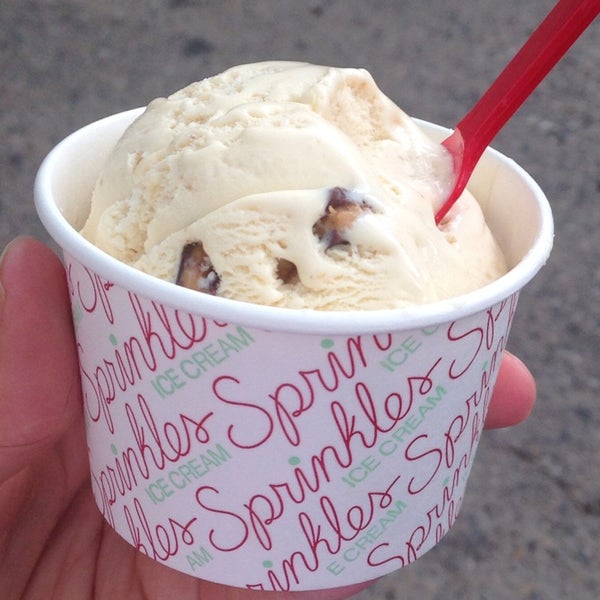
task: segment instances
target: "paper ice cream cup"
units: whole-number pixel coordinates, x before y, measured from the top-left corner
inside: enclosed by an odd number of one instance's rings
[[[520,290],[546,262],[553,241],[552,215],[543,192],[521,167],[492,149],[484,154],[470,185],[511,265],[510,271],[500,279],[472,293],[443,302],[399,310],[324,312],[265,307],[204,295],[143,274],[106,255],[77,233],[88,214],[91,191],[103,160],[136,111],[129,111],[86,126],[60,143],[43,162],[36,181],[35,196],[39,215],[50,234],[63,249],[79,353],[93,495],[106,521],[130,544],[151,558],[197,578],[258,590],[304,590],[337,587],[371,580],[409,564],[433,547],[449,531],[459,512]],[[445,129],[421,122],[433,136],[443,137]]]

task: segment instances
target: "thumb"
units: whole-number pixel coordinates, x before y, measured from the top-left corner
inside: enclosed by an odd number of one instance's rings
[[[523,362],[511,353],[505,352],[501,363],[497,381],[492,396],[485,425],[488,429],[512,426],[525,420],[531,412],[534,406],[536,398],[536,383],[531,373]]]
[[[41,243],[29,238],[19,238],[10,243],[5,250],[0,261],[0,482],[4,481],[39,456],[59,439],[80,412],[80,398],[76,348],[74,340],[64,268],[54,253]]]

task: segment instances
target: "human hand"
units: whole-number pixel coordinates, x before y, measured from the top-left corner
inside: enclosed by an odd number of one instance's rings
[[[351,597],[369,584],[314,592],[281,593],[248,591],[214,584],[175,571],[147,558],[118,536],[104,521],[94,502],[89,483],[89,469],[82,414],[79,375],[64,270],[58,258],[44,245],[31,239],[17,239],[6,249],[0,267],[0,585],[6,600],[49,598],[72,600],[128,598],[134,599],[267,600],[340,600]],[[486,427],[503,427],[518,423],[527,417],[535,401],[535,383],[527,368],[511,354],[505,354],[486,421]],[[53,352],[40,353],[39,348],[49,347],[50,340]]]

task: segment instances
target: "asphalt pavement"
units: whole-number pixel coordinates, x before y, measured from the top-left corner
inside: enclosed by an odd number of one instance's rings
[[[373,1],[337,0],[283,1],[189,0],[108,1],[84,0],[1,0],[0,13],[0,247],[20,233],[48,239],[35,214],[32,199],[33,180],[39,164],[51,147],[72,131],[103,116],[140,105],[234,64],[270,59],[291,59],[331,65],[367,67],[385,92],[411,115],[453,127],[554,3],[549,0],[423,0]],[[459,519],[439,545],[415,563],[385,578],[357,597],[361,600],[427,599],[538,600],[596,600],[600,594],[600,224],[600,19],[592,25],[492,144],[521,164],[539,183],[551,201],[556,223],[555,245],[550,261],[522,294],[508,348],[523,358],[536,375],[539,398],[533,414],[522,426],[484,433]]]

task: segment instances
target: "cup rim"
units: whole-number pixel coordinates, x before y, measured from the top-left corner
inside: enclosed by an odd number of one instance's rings
[[[488,148],[485,153],[506,164],[523,180],[535,198],[539,215],[540,227],[530,248],[523,258],[505,274],[496,280],[472,292],[437,302],[392,309],[360,310],[331,310],[299,309],[267,306],[202,294],[156,278],[123,263],[97,248],[77,231],[61,212],[52,192],[54,176],[61,155],[71,145],[120,118],[127,124],[144,109],[136,108],[102,118],[74,131],[55,146],[47,155],[40,166],[34,182],[34,199],[39,218],[50,235],[63,251],[108,281],[167,306],[220,321],[247,325],[255,328],[288,332],[340,335],[379,333],[420,328],[447,323],[480,312],[519,291],[534,277],[547,261],[553,242],[553,220],[550,206],[544,193],[532,177],[517,163],[493,148]],[[413,119],[420,126],[443,135],[449,133],[450,129],[419,119]]]

